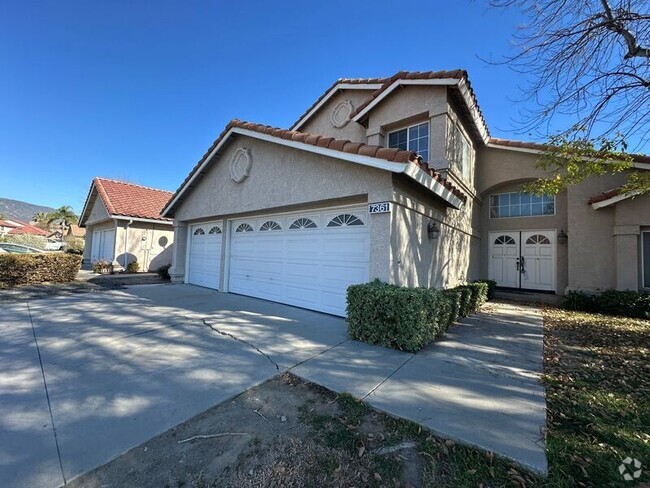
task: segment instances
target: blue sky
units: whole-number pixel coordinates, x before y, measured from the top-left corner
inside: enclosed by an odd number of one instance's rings
[[[399,70],[467,69],[493,136],[512,137],[513,120],[522,107],[516,104],[518,80],[505,66],[488,65],[478,57],[497,59],[510,51],[511,36],[523,21],[516,11],[489,11],[482,0],[268,2],[236,1],[25,1],[0,3],[0,196],[51,206],[70,205],[80,212],[93,176],[111,177],[174,191],[230,119],[236,118],[283,127],[289,126],[337,77],[388,76]]]

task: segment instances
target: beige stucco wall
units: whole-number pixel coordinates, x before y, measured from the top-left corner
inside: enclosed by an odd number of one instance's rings
[[[228,220],[250,215],[354,203],[363,203],[389,200],[392,195],[391,173],[243,136],[239,136],[226,146],[219,157],[211,163],[202,179],[177,208],[175,214],[175,240],[178,244],[175,248],[172,272],[175,281],[180,281],[184,278],[188,223],[216,219],[225,219],[224,243],[228,240]],[[386,215],[373,215],[369,222],[371,243],[370,256],[370,278],[389,279],[389,259],[390,245],[388,240],[390,220]],[[229,164],[234,151],[240,147],[249,148],[253,162],[249,177],[242,183],[235,183],[230,176]],[[222,280],[224,275],[225,259],[222,259]]]
[[[298,130],[302,132],[306,132],[344,140],[348,140],[356,142],[366,142],[366,133],[365,128],[361,125],[351,121],[341,128],[337,128],[332,125],[330,119],[333,109],[341,102],[346,100],[352,103],[353,110],[371,97],[373,90],[352,90],[346,89],[341,91],[334,95],[304,124]]]
[[[91,209],[85,222],[85,226],[91,225],[110,219],[110,217],[100,197],[99,199],[95,189],[91,198]]]
[[[639,289],[642,283],[641,262],[641,228],[650,225],[650,197],[646,196],[627,200],[597,210],[587,203],[590,197],[619,186],[625,181],[625,175],[591,178],[578,186],[568,190],[569,218],[569,256],[570,264],[568,289],[593,291],[612,288],[621,289]]]
[[[138,262],[140,266],[139,271],[154,271],[161,266],[171,264],[174,245],[173,225],[134,221],[130,225],[128,220],[118,220],[116,230],[115,258],[114,262],[121,268],[134,261]]]
[[[469,199],[465,206],[459,210],[446,207],[441,200],[433,196],[413,183],[396,175],[394,179],[395,191],[394,196],[395,208],[392,215],[391,228],[391,282],[406,286],[423,286],[441,288],[448,288],[467,281],[479,278],[478,264],[481,232],[473,226],[475,208],[473,199]],[[438,239],[428,239],[427,226],[432,219],[440,227],[440,235]]]

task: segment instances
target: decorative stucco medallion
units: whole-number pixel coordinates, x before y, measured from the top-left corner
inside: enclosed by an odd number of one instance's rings
[[[234,153],[230,161],[230,165],[229,167],[232,180],[240,184],[248,178],[252,165],[252,158],[249,150],[245,148],[238,148]]]
[[[341,128],[345,126],[350,120],[350,116],[353,110],[353,105],[349,100],[345,100],[338,103],[334,108],[331,113],[330,118],[331,123],[334,128]]]

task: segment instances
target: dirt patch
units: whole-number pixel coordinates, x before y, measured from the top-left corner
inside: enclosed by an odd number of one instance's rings
[[[477,486],[473,481],[481,478],[493,481],[500,478],[510,481],[518,472],[513,465],[492,455],[434,437],[418,425],[377,412],[348,394],[337,394],[288,374],[283,374],[205,412],[133,449],[111,462],[68,483],[71,488],[145,487],[191,488],[225,487],[348,487]],[[533,480],[523,473],[521,479],[526,484]],[[502,486],[488,482],[481,486]]]
[[[69,487],[199,487],[228,486],[239,487],[282,486],[287,487],[310,486],[349,486],[354,479],[357,485],[393,486],[410,486],[418,484],[416,480],[408,480],[409,471],[402,480],[402,458],[409,447],[379,456],[371,452],[385,443],[388,436],[385,426],[377,418],[365,417],[368,407],[355,401],[361,407],[350,418],[341,418],[344,413],[335,394],[286,373],[247,391],[230,401],[225,402],[133,449],[111,462],[70,482]]]

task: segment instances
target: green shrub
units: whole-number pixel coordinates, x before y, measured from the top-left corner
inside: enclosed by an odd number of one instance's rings
[[[489,287],[487,283],[481,282],[476,282],[465,285],[466,288],[470,289],[471,292],[470,313],[477,311],[488,299],[488,291]]]
[[[569,293],[565,299],[562,306],[569,310],[573,310],[606,314],[607,315],[622,316],[634,318],[650,319],[650,293],[627,290],[623,291],[617,290],[607,290],[599,294],[593,295],[582,292],[574,291]]]
[[[156,270],[156,272],[162,279],[169,280],[170,276],[169,271],[171,267],[171,264],[167,264],[160,267]]]
[[[571,291],[566,296],[562,304],[562,307],[568,310],[594,312],[596,311],[595,296],[583,292]]]
[[[469,316],[473,312],[472,305],[472,292],[470,288],[461,285],[455,288],[460,294],[459,317],[462,318]]]
[[[127,272],[125,273],[137,273],[139,270],[140,269],[139,264],[137,261],[133,261],[133,262],[128,263],[125,271]]]
[[[0,285],[9,286],[21,284],[30,284],[48,282],[60,283],[74,281],[80,268],[82,258],[78,256],[60,253],[47,253],[17,254],[8,253],[0,255]]]
[[[436,290],[424,288],[409,288],[390,285],[376,280],[370,283],[350,286],[347,292],[348,331],[351,338],[369,343],[411,352],[418,351],[439,334],[439,328],[436,321],[438,316],[437,310],[442,294]]]
[[[488,288],[487,293],[487,300],[491,300],[495,298],[495,297],[497,282],[493,280],[489,280],[485,279],[486,280],[477,280],[473,282],[476,283],[483,283],[487,284]]]
[[[624,316],[633,318],[650,319],[650,294],[645,292],[640,292],[628,290],[624,291],[614,290],[607,290],[595,297],[596,308],[598,312],[609,315]]]
[[[445,331],[454,323],[460,319],[460,314],[462,294],[460,290],[456,289],[447,289],[449,290],[444,290],[443,295],[447,304],[449,308],[449,315],[445,324]]]
[[[26,234],[8,234],[2,237],[2,242],[14,243],[31,247],[42,250],[46,249],[47,242],[48,242],[46,237],[40,235]]]

